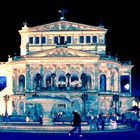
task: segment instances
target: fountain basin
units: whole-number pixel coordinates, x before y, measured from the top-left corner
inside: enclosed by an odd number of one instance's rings
[[[42,116],[43,125],[53,125],[54,123],[53,124],[53,119],[51,115],[51,112],[52,108],[54,105],[59,103],[61,104],[65,103],[64,104],[70,103],[70,100],[67,98],[63,97],[59,97],[55,96],[56,97],[48,96],[36,96],[32,97],[28,97],[26,100],[27,103],[31,103],[36,104],[36,103],[41,104],[43,111],[43,118]]]

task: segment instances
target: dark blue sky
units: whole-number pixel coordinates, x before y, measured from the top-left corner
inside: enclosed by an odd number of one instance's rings
[[[131,60],[133,65],[135,65],[132,71],[133,82],[133,94],[140,94],[140,64],[139,59],[140,61],[140,47],[139,42],[140,34],[139,36],[140,29],[139,27],[140,23],[139,18],[139,14],[138,9],[139,11],[138,3],[130,2],[122,3],[122,1],[112,2],[103,1],[95,2],[92,0],[86,0],[81,2],[81,0],[48,0],[44,1],[29,1],[25,1],[13,3],[7,3],[0,5],[5,9],[0,11],[1,21],[0,25],[1,27],[1,34],[4,34],[1,37],[1,42],[0,61],[6,61],[9,53],[12,57],[16,52],[18,56],[19,54],[20,37],[18,31],[20,30],[25,20],[28,22],[28,26],[34,26],[48,23],[58,21],[60,17],[60,13],[57,11],[62,8],[66,8],[67,12],[65,15],[66,20],[80,23],[92,25],[97,26],[101,23],[108,29],[106,36],[107,52],[111,52],[112,55],[118,55],[119,59],[123,61],[127,61]]]

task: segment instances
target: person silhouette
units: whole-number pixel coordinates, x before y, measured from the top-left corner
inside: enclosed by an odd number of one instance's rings
[[[81,120],[82,122],[80,114],[76,111],[73,111],[72,114],[73,114],[73,118],[72,125],[74,128],[73,129],[69,131],[69,136],[71,136],[71,134],[78,130],[79,136],[82,137],[81,130]]]

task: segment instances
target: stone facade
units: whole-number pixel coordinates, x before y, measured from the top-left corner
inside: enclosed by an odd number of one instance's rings
[[[105,37],[107,30],[102,26],[97,27],[66,21],[61,21],[34,27],[29,27],[25,24],[19,32],[21,36],[20,56],[16,56],[12,58],[9,57],[8,62],[0,64],[0,76],[6,76],[6,88],[1,91],[0,96],[1,107],[0,110],[0,114],[5,114],[5,102],[3,96],[7,94],[10,98],[7,102],[7,108],[8,114],[26,115],[28,113],[32,114],[36,111],[40,116],[45,114],[48,110],[52,113],[61,111],[70,112],[75,109],[83,113],[84,105],[81,97],[85,92],[88,96],[88,100],[86,102],[86,112],[92,111],[95,113],[99,112],[112,111],[117,107],[117,112],[122,112],[131,107],[132,103],[131,90],[131,70],[133,66],[128,62],[120,62],[117,57],[114,57],[110,55],[106,55],[106,50]],[[114,95],[119,95],[119,99],[116,103],[112,100]]]

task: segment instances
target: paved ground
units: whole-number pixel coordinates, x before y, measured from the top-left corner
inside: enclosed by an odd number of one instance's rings
[[[100,131],[96,131],[90,132],[88,131],[82,132],[83,137],[78,137],[80,136],[76,133],[75,133],[71,136],[69,136],[67,132],[63,133],[39,133],[17,132],[0,132],[0,140],[80,140],[78,139],[85,140],[139,140],[140,138],[140,131],[136,130],[128,129],[124,131],[120,130]]]
[[[69,126],[64,127],[67,129],[64,129],[63,125],[62,127],[58,126],[60,127],[55,126],[55,130],[53,126],[33,126],[29,125],[25,126],[26,125],[21,126],[17,125],[2,125],[1,123],[0,128],[0,140],[76,140],[80,139],[87,140],[139,140],[140,138],[140,128],[139,130],[129,129],[124,126],[121,125],[120,124],[118,129],[109,129],[109,127],[106,127],[104,131],[89,130],[87,126],[83,127],[82,132],[83,137],[79,137],[79,133],[75,133],[71,136],[68,135],[69,130],[70,130],[73,128]],[[51,130],[51,131],[49,130],[50,128]]]

